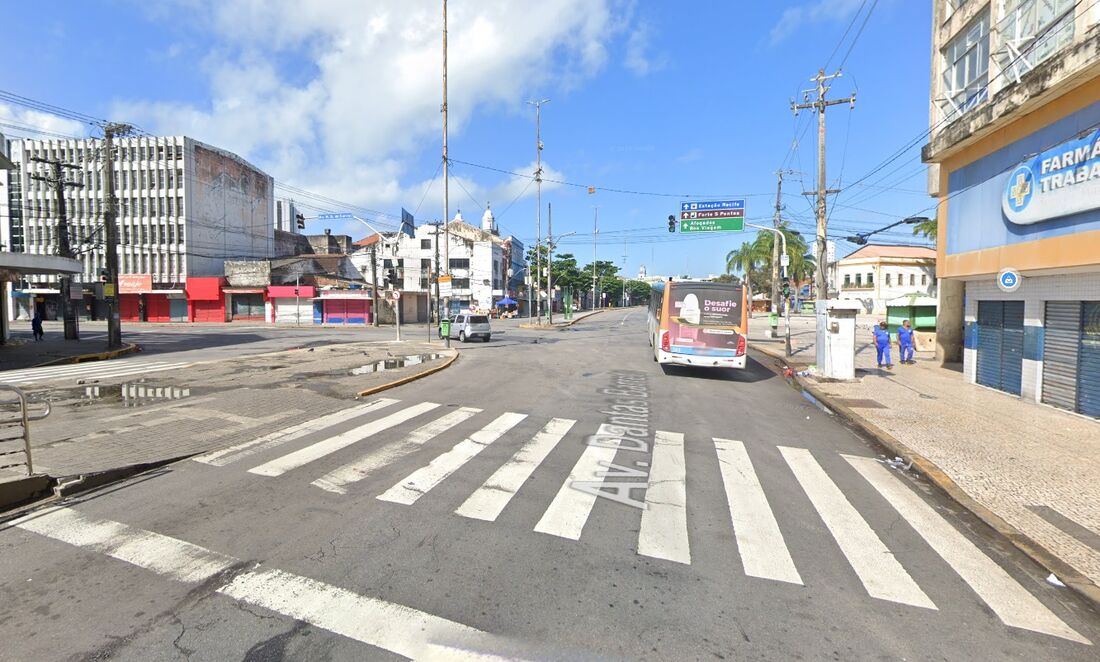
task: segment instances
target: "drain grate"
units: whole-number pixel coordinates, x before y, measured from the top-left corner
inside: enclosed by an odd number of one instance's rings
[[[872,399],[858,398],[837,398],[834,401],[841,405],[853,408],[860,408],[883,409],[887,408],[886,406]]]

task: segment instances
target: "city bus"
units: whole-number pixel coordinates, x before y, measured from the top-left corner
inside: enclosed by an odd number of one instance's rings
[[[746,353],[749,313],[746,290],[742,286],[729,283],[669,280],[655,284],[651,292],[648,320],[649,340],[653,350],[653,359],[659,363],[706,367],[744,368],[746,364]]]

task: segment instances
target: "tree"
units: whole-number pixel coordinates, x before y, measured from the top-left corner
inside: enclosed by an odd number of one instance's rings
[[[760,275],[759,269],[763,262],[762,256],[759,245],[754,242],[745,242],[739,248],[729,252],[727,256],[726,273],[732,273],[740,270],[750,300],[752,295],[752,286],[753,278]]]
[[[617,276],[619,269],[613,262],[599,259],[596,263],[597,288],[599,292],[610,292],[612,287],[618,287],[617,291],[621,292],[621,279]],[[582,288],[586,291],[590,291],[592,286],[592,281],[593,265],[590,263],[583,267],[580,271],[584,276],[586,285]],[[612,294],[608,294],[608,299],[612,298]],[[601,301],[596,301],[597,305],[600,305]]]
[[[920,235],[935,242],[936,242],[938,234],[938,220],[935,218],[930,218],[915,225],[913,229],[913,235]]]

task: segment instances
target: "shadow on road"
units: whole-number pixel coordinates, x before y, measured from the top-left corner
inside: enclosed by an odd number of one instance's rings
[[[746,368],[742,370],[726,368],[714,368],[683,366],[671,364],[664,364],[660,366],[666,376],[747,383],[753,383],[768,380],[776,377],[775,373],[750,358],[746,363]]]

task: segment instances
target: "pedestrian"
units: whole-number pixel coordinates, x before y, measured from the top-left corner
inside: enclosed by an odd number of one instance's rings
[[[910,320],[903,320],[902,324],[897,330],[900,359],[901,364],[916,364],[913,359],[914,353],[914,332],[910,325]]]
[[[878,367],[892,368],[892,362],[890,344],[890,335],[888,331],[886,321],[881,321],[878,326],[873,331],[876,350]]]
[[[41,341],[44,337],[44,333],[40,313],[36,310],[32,318],[31,323],[33,336],[35,341]]]

